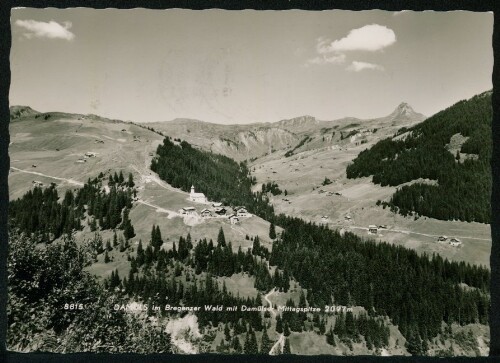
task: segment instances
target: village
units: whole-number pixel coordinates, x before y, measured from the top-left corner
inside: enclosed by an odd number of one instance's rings
[[[189,201],[211,206],[209,208],[205,207],[199,211],[194,207],[187,206],[179,209],[178,213],[182,216],[190,217],[192,216],[197,217],[199,216],[203,218],[224,218],[232,225],[239,223],[241,218],[247,218],[252,216],[244,206],[240,206],[230,207],[222,205],[220,202],[209,202],[206,196],[202,193],[196,192],[193,184],[188,199]]]

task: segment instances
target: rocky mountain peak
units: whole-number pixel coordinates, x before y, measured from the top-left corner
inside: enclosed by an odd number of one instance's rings
[[[396,120],[401,119],[415,121],[421,121],[425,119],[426,118],[423,114],[415,112],[413,108],[407,103],[405,102],[401,102],[396,108],[389,116],[391,120]]]

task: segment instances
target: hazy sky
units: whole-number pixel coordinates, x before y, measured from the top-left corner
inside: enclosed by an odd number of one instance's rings
[[[491,77],[493,62],[491,43],[493,24],[493,13],[450,12],[446,13],[431,12],[337,11],[276,11],[172,10],[13,9],[11,19],[12,32],[10,105],[28,105],[39,111],[64,111],[78,113],[94,113],[107,117],[140,122],[167,120],[183,117],[221,123],[270,122],[309,114],[323,120],[331,120],[347,116],[365,118],[386,116],[401,102],[407,102],[417,111],[429,116],[459,100],[492,88]]]

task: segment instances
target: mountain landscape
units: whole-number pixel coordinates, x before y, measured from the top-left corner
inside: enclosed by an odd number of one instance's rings
[[[177,119],[172,121],[147,123],[145,124],[174,138],[181,138],[208,151],[229,156],[239,161],[258,158],[280,150],[295,149],[306,136],[309,146],[301,145],[302,150],[328,145],[343,144],[345,139],[353,139],[357,138],[361,140],[368,138],[369,129],[383,128],[383,132],[391,132],[405,126],[409,126],[424,120],[425,116],[416,112],[407,103],[402,103],[389,115],[384,117],[365,120],[349,117],[338,120],[328,121],[322,121],[310,116],[304,116],[272,123],[258,123],[243,125],[222,125],[187,119]]]
[[[12,290],[9,338],[10,349],[21,351],[68,351],[75,350],[106,351],[106,345],[124,346],[124,351],[161,350],[177,353],[219,352],[223,353],[429,355],[488,355],[489,252],[491,247],[489,220],[489,156],[491,152],[491,91],[460,102],[428,118],[401,102],[388,116],[369,119],[347,118],[325,122],[308,115],[267,124],[223,125],[187,119],[142,124],[80,114],[38,112],[27,106],[11,106],[9,187],[12,271],[10,285],[30,287]],[[106,329],[134,331],[143,318],[152,333],[160,320],[167,324],[168,339],[116,340],[101,333],[95,347],[71,334],[72,329],[102,329],[96,317],[76,317],[70,309],[48,314],[38,321],[36,340],[25,327],[27,298],[35,309],[47,310],[49,303],[95,305],[102,300],[114,306],[145,306],[145,316],[115,309]],[[29,260],[43,262],[48,274],[26,274],[23,269]],[[61,289],[76,278],[85,282],[69,291]],[[154,306],[167,306],[187,309],[156,312]],[[72,275],[50,269],[71,266]],[[206,199],[194,200],[191,186]],[[226,210],[222,218],[215,203],[220,203]],[[96,291],[93,298],[86,296],[88,288]],[[233,312],[225,307],[247,307]]]

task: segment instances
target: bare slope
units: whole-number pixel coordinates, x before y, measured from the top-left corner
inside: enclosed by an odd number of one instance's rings
[[[171,248],[178,238],[190,232],[194,240],[204,238],[216,240],[219,228],[223,227],[227,239],[231,241],[235,250],[240,246],[244,249],[251,247],[252,242],[244,237],[259,235],[262,244],[270,249],[270,241],[268,237],[269,223],[257,217],[242,218],[239,225],[231,225],[227,218],[211,218],[205,219],[197,216],[185,218],[178,214],[179,208],[191,206],[196,208],[198,213],[203,209],[211,206],[188,201],[188,194],[160,180],[149,167],[157,146],[162,142],[163,137],[144,128],[128,123],[91,116],[55,113],[51,113],[49,118],[24,117],[10,124],[11,143],[10,147],[11,167],[9,175],[9,194],[11,200],[20,197],[34,186],[34,181],[41,182],[46,186],[53,182],[57,184],[59,195],[64,195],[64,191],[69,188],[73,189],[81,187],[88,179],[96,176],[101,172],[106,175],[122,170],[125,175],[132,172],[138,191],[138,200],[134,203],[130,216],[136,235],[132,240],[131,254],[135,250],[137,242],[142,239],[144,246],[149,242],[152,224],[159,226],[165,243],[165,248]],[[128,273],[126,257],[127,253],[112,252],[109,256],[115,259],[109,264],[104,264],[101,257],[91,270],[101,276],[108,276],[114,268],[118,268],[121,275]],[[94,235],[87,226],[83,231],[77,234],[80,239],[90,238]],[[112,233],[104,232],[103,239],[112,238]],[[85,157],[90,152],[96,156]]]

